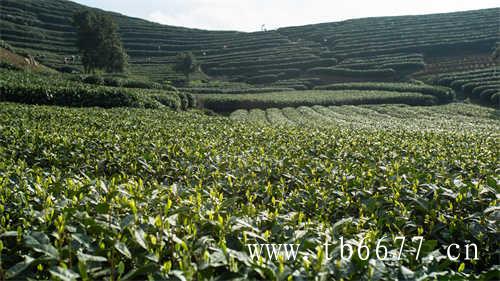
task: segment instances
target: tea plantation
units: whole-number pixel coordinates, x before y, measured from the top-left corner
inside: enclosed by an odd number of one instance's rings
[[[414,77],[492,67],[496,64],[490,57],[498,42],[499,8],[472,11],[418,16],[382,17],[351,20],[248,33],[231,31],[210,31],[162,25],[114,13],[108,13],[116,20],[125,47],[130,59],[130,73],[136,77],[162,83],[167,80],[179,83],[185,82],[184,76],[172,70],[172,66],[176,55],[182,51],[191,51],[201,63],[199,79],[216,79],[282,88],[307,89],[320,85],[343,82],[388,82],[403,81]],[[82,70],[75,45],[76,33],[70,18],[76,11],[92,9],[66,0],[0,0],[0,39],[8,43],[18,52],[29,54],[45,65],[68,72]],[[69,58],[71,63],[65,63],[65,58]]]
[[[490,104],[498,106],[500,105],[500,67],[494,67],[492,68],[481,69],[464,72],[442,74],[436,78],[436,83],[452,87],[466,97],[483,103],[484,104]]]
[[[115,87],[83,83],[80,81],[75,81],[63,76],[55,74],[35,74],[23,71],[13,71],[5,70],[0,68],[0,101],[7,101],[31,104],[41,104],[86,107],[97,106],[106,108],[115,107],[165,108],[176,109],[186,109],[194,106],[195,102],[194,98],[191,94],[179,92],[175,89],[163,89],[160,84],[157,89],[148,88],[149,85],[136,85],[131,88],[123,87]]]
[[[340,105],[379,104],[402,103],[413,105],[433,105],[438,103],[437,99],[433,96],[415,92],[380,91],[370,90],[359,91],[353,90],[346,90],[344,91],[304,91],[282,92],[274,92],[258,94],[217,94],[203,95],[199,96],[199,103],[205,107],[220,112],[226,112],[238,109],[251,108],[294,107],[305,105]]]
[[[112,281],[139,280],[274,280],[278,281],[325,280],[500,280],[499,224],[500,143],[499,8],[432,15],[366,18],[256,32],[212,31],[163,25],[102,10],[116,21],[130,63],[124,73],[84,73],[71,19],[76,10],[97,10],[64,0],[0,0],[0,280]],[[175,71],[176,55],[190,50],[198,62],[191,76]],[[297,247],[291,259],[286,245]]]
[[[302,126],[254,123],[207,116],[195,112],[179,113],[161,110],[129,109],[74,109],[2,103],[0,109],[0,182],[1,272],[7,278],[22,279],[29,278],[141,280],[148,278],[156,280],[203,280],[215,277],[224,279],[297,280],[321,276],[325,279],[363,280],[426,279],[453,280],[491,279],[498,274],[497,196],[500,121],[494,110],[468,105],[450,105],[433,108],[400,106],[322,107],[278,111],[273,113]],[[332,245],[329,255],[333,260],[327,262],[320,246],[326,238],[365,239],[365,243],[374,249],[377,238],[419,235],[425,237],[419,260],[414,259],[416,244],[407,244],[400,261],[354,258],[348,262],[340,259],[338,245]],[[250,259],[245,244],[256,243],[297,243],[301,245],[298,259],[294,261]],[[477,243],[479,250],[479,261],[465,261],[464,254],[455,262],[445,257],[445,246],[455,243]],[[398,249],[388,241],[386,247]]]

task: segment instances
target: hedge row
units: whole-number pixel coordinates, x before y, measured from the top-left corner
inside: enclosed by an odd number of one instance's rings
[[[440,75],[436,78],[435,83],[451,87],[458,91],[462,92],[465,97],[480,101],[485,104],[491,105],[496,107],[500,107],[499,95],[500,89],[500,73],[499,75],[500,68],[488,68],[470,71]]]
[[[307,70],[307,73],[313,75],[325,75],[332,76],[355,77],[360,77],[381,78],[391,78],[395,76],[396,72],[392,69],[379,69],[357,70],[344,68],[322,67],[316,67]]]
[[[0,81],[0,101],[6,101],[33,104],[41,104],[66,106],[89,107],[97,106],[106,108],[115,107],[132,107],[161,108],[160,103],[148,96],[141,96],[135,92],[128,92],[123,89],[108,88],[92,87],[94,88],[84,87],[71,87],[46,85],[10,84]],[[173,97],[169,99],[173,108],[180,107],[179,101]]]
[[[316,60],[321,59],[316,56],[312,54],[301,54],[297,56],[286,55],[286,57],[280,54],[270,57],[266,57],[264,58],[260,56],[246,58],[246,59],[231,60],[228,62],[219,63],[217,66],[222,68],[227,67],[247,67],[256,65],[263,66],[267,65],[270,66],[278,64],[296,63],[299,61]]]
[[[247,75],[250,73],[254,73],[260,70],[267,69],[290,69],[292,68],[304,70],[310,68],[318,66],[323,66],[323,67],[335,65],[338,61],[335,59],[316,59],[314,60],[310,60],[292,63],[279,64],[263,66],[255,65],[257,66],[241,67],[232,67],[222,68],[216,67],[207,69],[206,71],[208,74],[217,76],[220,75],[225,75],[232,74],[230,75],[241,74]]]
[[[291,45],[294,47],[286,46],[282,46],[278,48],[258,49],[252,51],[240,52],[234,52],[221,55],[208,55],[203,57],[203,63],[207,68],[219,66],[219,64],[224,63],[231,61],[239,61],[254,60],[257,58],[263,59],[276,58],[287,58],[294,57],[298,59],[302,58],[313,57],[317,55],[317,52],[307,47]]]
[[[307,81],[305,81],[297,79],[289,79],[287,80],[280,80],[273,83],[269,84],[269,86],[274,87],[283,87],[292,88],[296,90],[309,90],[313,88],[313,84]]]
[[[96,85],[108,86],[113,87],[135,88],[146,89],[164,89],[169,85],[163,85],[159,83],[155,82],[141,80],[137,80],[125,78],[113,77],[106,77],[91,75],[93,76],[83,76],[76,78],[84,83]],[[169,90],[174,90],[174,88],[170,87]]]
[[[319,78],[314,77],[311,77],[307,78],[303,78],[283,79],[279,80],[270,84],[268,84],[268,86],[275,87],[283,87],[292,88],[298,90],[308,90],[312,89],[317,85],[321,84],[321,79]]]
[[[301,70],[297,68],[292,68],[288,69],[268,69],[260,70],[258,71],[259,75],[271,74],[275,74],[284,73],[289,76],[293,77],[298,76],[301,74]]]
[[[89,85],[84,84],[49,76],[39,76],[22,72],[3,71],[0,71],[0,101],[19,102],[19,103],[85,107],[92,107],[96,106],[106,108],[119,107],[162,108],[167,107],[173,109],[185,109],[195,106],[195,99],[189,94],[157,90],[135,89]]]
[[[373,104],[388,104],[393,103],[415,105],[433,105],[439,102],[436,97],[419,93],[407,92],[379,91],[369,91],[348,90],[344,91],[304,91],[282,92],[276,92],[257,94],[220,94],[199,96],[199,101],[203,107],[219,112],[230,112],[239,109],[246,109],[259,108],[263,109],[276,107],[277,108],[320,105],[350,105]]]
[[[462,90],[464,94],[472,99],[480,100],[481,101],[500,108],[500,103],[498,102],[498,98],[493,96],[500,91],[500,78],[496,81],[482,82],[483,81],[475,82],[471,82],[467,83],[462,86]]]
[[[275,82],[279,80],[284,80],[298,77],[301,73],[301,70],[297,69],[285,69],[285,70],[278,72],[274,72],[274,71],[278,71],[280,70],[275,70],[271,72],[267,71],[271,74],[265,74],[254,76],[251,77],[246,79],[246,82],[250,84],[267,84]]]
[[[395,54],[381,55],[373,57],[355,58],[347,59],[341,62],[338,67],[344,68],[355,69],[393,69],[400,74],[404,75],[416,72],[425,69],[425,63],[422,54],[405,54],[397,53]]]
[[[179,88],[180,91],[184,91],[197,94],[247,94],[245,93],[253,94],[273,92],[280,92],[293,91],[294,89],[290,87],[266,87],[264,88]]]
[[[328,85],[318,86],[314,89],[321,90],[375,90],[384,91],[407,92],[416,92],[420,93],[434,96],[439,99],[440,102],[449,102],[455,99],[455,93],[452,88],[437,86],[433,86],[420,84],[398,83],[365,82],[361,83],[341,83]]]
[[[284,73],[280,73],[278,74],[270,74],[262,75],[251,77],[247,79],[247,83],[254,84],[260,84],[271,83],[276,81],[280,79],[278,78]]]

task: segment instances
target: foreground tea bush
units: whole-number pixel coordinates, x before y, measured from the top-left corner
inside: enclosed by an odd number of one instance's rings
[[[424,280],[428,279],[453,280],[493,279],[498,273],[497,231],[499,124],[492,111],[473,108],[471,118],[491,121],[490,127],[441,127],[424,131],[413,130],[403,126],[383,130],[375,123],[370,127],[358,127],[355,122],[346,121],[345,126],[266,126],[185,112],[136,109],[79,109],[20,105],[0,103],[0,274],[7,279],[118,280],[311,280],[319,276],[323,280]],[[321,248],[326,239],[364,240],[374,250],[378,238],[423,235],[424,241],[419,260],[415,260],[416,244],[407,244],[400,261],[361,260],[357,258],[341,262],[338,244],[330,246],[329,263]],[[297,261],[250,259],[245,245],[256,243],[296,243],[301,245]],[[466,261],[463,254],[456,262],[446,258],[445,247],[453,243],[477,243],[479,251],[479,261]],[[399,245],[386,244],[393,250]]]

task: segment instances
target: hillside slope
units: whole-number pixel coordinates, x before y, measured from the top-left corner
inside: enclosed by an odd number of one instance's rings
[[[13,70],[25,70],[35,72],[52,73],[56,73],[58,72],[41,64],[30,55],[29,54],[25,56],[16,53],[11,45],[0,39],[0,68],[8,69]]]
[[[202,62],[209,63],[214,67],[235,61],[245,57],[271,58],[274,63],[288,62],[291,58],[307,61],[317,59],[321,49],[320,44],[312,42],[293,43],[284,36],[276,32],[266,32],[252,33],[208,31],[161,25],[143,20],[112,13],[119,25],[122,38],[127,51],[131,58],[131,68],[133,73],[143,74],[156,80],[175,79],[175,75],[169,69],[168,64],[179,51],[192,51]],[[77,50],[74,45],[76,35],[71,23],[71,16],[77,11],[89,8],[69,1],[57,0],[36,1],[32,0],[0,0],[0,38],[14,46],[36,56],[40,61],[55,67],[65,66],[63,57],[77,56]]]
[[[110,13],[117,20],[125,47],[131,58],[131,73],[141,75],[156,81],[175,80],[183,78],[171,70],[172,59],[179,51],[192,51],[202,63],[202,69],[212,77],[226,80],[250,82],[254,84],[267,84],[281,80],[318,78],[316,84],[351,81],[379,81],[381,74],[389,74],[384,81],[400,80],[408,75],[430,69],[438,73],[450,69],[455,70],[492,66],[489,56],[498,38],[500,8],[482,10],[434,15],[370,18],[279,29],[274,31],[248,33],[231,31],[210,31],[162,25],[114,13]],[[64,58],[77,57],[77,51],[74,45],[75,31],[71,24],[71,16],[77,11],[90,8],[65,0],[0,0],[0,37],[18,50],[33,55],[38,61],[55,68],[66,66]],[[323,70],[307,71],[317,67],[342,69],[338,75],[321,75]],[[471,62],[463,64],[464,58]],[[73,66],[78,67],[78,59]]]

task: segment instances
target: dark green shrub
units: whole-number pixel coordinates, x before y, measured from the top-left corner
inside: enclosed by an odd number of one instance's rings
[[[180,101],[180,106],[182,110],[187,110],[185,109],[189,108],[189,100],[186,94],[187,93],[181,92],[176,92],[178,97],[179,97]]]
[[[186,93],[186,96],[188,100],[188,106],[189,108],[193,108],[197,107],[197,101],[194,95],[190,93]]]
[[[151,94],[152,98],[157,101],[164,106],[168,107],[172,109],[186,109],[181,107],[182,105],[180,100],[177,95],[167,94],[159,92],[157,93]]]
[[[4,61],[0,61],[0,68],[1,68],[9,70],[18,71],[23,69],[19,67]]]
[[[81,73],[80,69],[76,68],[77,67],[67,66],[63,66],[61,67],[55,68],[60,72],[64,73],[77,74]]]
[[[151,84],[150,82],[135,80],[133,80],[127,79],[123,81],[122,86],[128,88],[151,88]]]
[[[88,76],[85,78],[83,80],[84,83],[96,85],[104,85],[105,83],[104,78],[100,76],[94,75],[90,76]]]
[[[104,84],[107,86],[114,87],[118,87],[122,86],[123,83],[121,79],[119,78],[111,77],[107,77],[105,78],[104,79]]]

